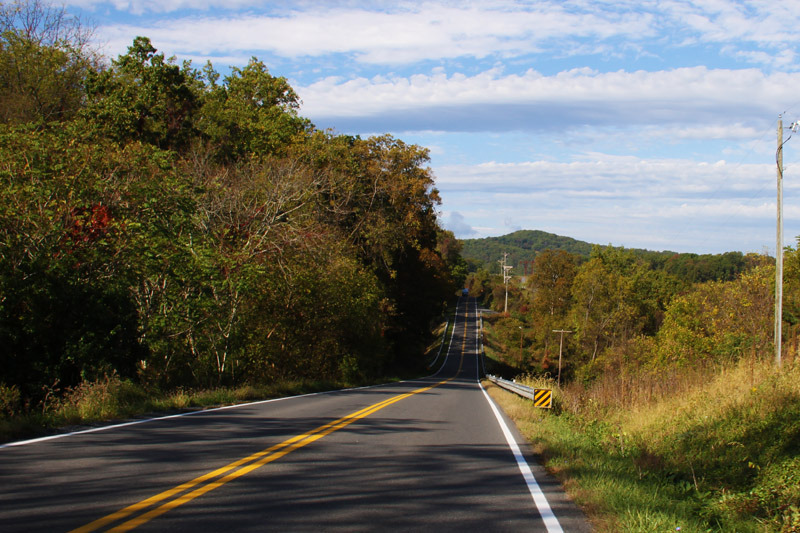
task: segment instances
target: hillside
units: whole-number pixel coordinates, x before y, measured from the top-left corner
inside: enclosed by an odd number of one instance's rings
[[[493,273],[499,273],[498,261],[502,258],[503,253],[508,253],[508,264],[514,267],[512,273],[516,275],[528,273],[531,268],[530,264],[539,252],[546,250],[563,250],[587,259],[590,255],[594,244],[538,230],[521,230],[503,236],[462,240],[462,257],[468,262],[471,272],[481,268]],[[729,281],[758,262],[754,257],[746,256],[740,252],[729,252],[721,254],[707,254],[679,253],[668,251],[652,251],[641,249],[629,249],[633,254],[648,263],[653,270],[663,270],[689,282],[720,281]]]
[[[588,258],[593,245],[589,243],[571,238],[537,230],[520,230],[504,236],[462,240],[462,257],[476,266],[493,272],[498,271],[498,261],[504,252],[508,253],[508,264],[514,266],[515,272],[524,272],[523,261],[533,261],[537,252],[549,249],[554,250],[564,250],[573,254]]]

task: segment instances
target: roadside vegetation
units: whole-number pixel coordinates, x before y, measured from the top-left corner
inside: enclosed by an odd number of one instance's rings
[[[439,226],[435,207],[440,203],[425,149],[386,135],[364,139],[320,130],[300,115],[300,98],[284,78],[275,76],[257,58],[223,76],[210,63],[199,67],[163,56],[146,37],[137,37],[124,55],[109,59],[93,51],[90,29],[60,9],[34,0],[0,4],[0,366],[0,411],[3,427],[36,425],[44,414],[46,426],[125,414],[129,403],[147,410],[198,391],[263,391],[268,396],[288,383],[360,383],[424,371],[431,330],[466,274],[457,239]]]
[[[491,390],[543,458],[548,469],[559,476],[576,502],[581,504],[599,531],[679,531],[800,532],[800,359],[798,355],[798,303],[800,299],[800,251],[785,250],[784,330],[782,365],[776,368],[773,352],[774,261],[766,256],[745,256],[747,266],[733,278],[699,282],[670,273],[629,250],[596,247],[587,261],[563,251],[544,251],[535,258],[533,273],[522,285],[517,278],[509,283],[509,312],[504,314],[505,288],[500,278],[481,271],[470,274],[467,284],[492,312],[484,315],[484,339],[488,371],[537,387],[554,389],[554,408],[548,412],[495,387]],[[565,330],[560,387],[557,382],[560,335],[552,330]]]
[[[347,383],[317,381],[282,381],[271,384],[247,385],[209,389],[187,388],[175,388],[165,392],[144,386],[130,379],[124,380],[112,374],[97,380],[83,382],[75,387],[49,395],[41,402],[37,410],[27,409],[19,410],[20,396],[17,389],[6,387],[0,388],[0,441],[9,441],[38,436],[44,433],[68,431],[84,428],[95,424],[147,416],[160,416],[166,414],[311,393],[337,389],[351,385]]]
[[[630,388],[631,398],[621,405],[617,388],[609,390],[609,383],[586,388],[573,383],[559,391],[552,381],[535,378],[522,379],[530,386],[553,388],[555,408],[552,412],[534,408],[531,403],[495,387],[491,392],[542,456],[545,466],[563,481],[572,498],[586,510],[597,531],[679,531],[800,532],[800,456],[797,438],[800,427],[800,365],[790,364],[780,373],[766,363],[755,369],[757,385],[751,387],[751,368],[745,363],[716,374],[688,373],[677,379],[673,390],[653,380]],[[655,386],[664,392],[647,401],[633,399],[650,395]]]

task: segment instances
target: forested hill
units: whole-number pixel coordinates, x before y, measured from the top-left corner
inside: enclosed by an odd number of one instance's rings
[[[571,238],[537,230],[521,230],[502,236],[477,239],[462,239],[462,257],[468,261],[472,266],[478,266],[492,272],[498,269],[497,262],[506,251],[509,255],[507,263],[517,268],[525,261],[532,261],[537,253],[547,249],[554,250],[563,250],[573,254],[588,258],[593,245],[589,243]]]
[[[462,240],[462,256],[467,262],[471,271],[482,269],[495,273],[499,272],[499,261],[504,253],[508,253],[508,264],[514,267],[513,274],[523,274],[530,271],[531,263],[539,252],[546,250],[562,250],[585,259],[589,258],[593,249],[597,245],[567,237],[537,230],[521,230],[503,236]],[[679,253],[668,251],[653,251],[641,249],[630,249],[633,254],[646,262],[655,270],[663,270],[689,282],[722,281],[732,280],[740,273],[748,269],[755,262],[740,252],[729,252],[721,254],[707,254]]]

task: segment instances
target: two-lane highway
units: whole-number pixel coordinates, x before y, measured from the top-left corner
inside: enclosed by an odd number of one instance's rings
[[[461,298],[443,366],[436,375],[416,381],[261,402],[146,421],[4,446],[0,451],[0,531],[308,531],[443,530],[456,531],[589,531],[581,513],[567,500],[556,483],[532,461],[513,426],[497,410],[479,383],[477,307],[474,299]]]

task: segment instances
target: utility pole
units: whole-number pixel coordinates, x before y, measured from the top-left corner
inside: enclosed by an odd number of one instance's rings
[[[558,366],[558,376],[557,381],[559,388],[560,386],[561,370],[562,362],[563,342],[564,334],[573,332],[569,330],[560,329],[562,330],[552,330],[556,333],[560,333],[559,361]]]
[[[782,322],[783,271],[783,215],[782,211],[783,197],[782,191],[783,187],[783,129],[782,116],[779,115],[777,130],[777,145],[778,145],[776,157],[777,161],[777,227],[776,250],[776,274],[775,307],[774,341],[775,349],[775,361],[777,366],[781,367]]]
[[[505,302],[504,313],[508,313],[508,282],[511,277],[508,272],[514,267],[506,265],[508,253],[503,253],[503,259],[498,261],[501,265],[501,269],[503,277],[505,288]]]

